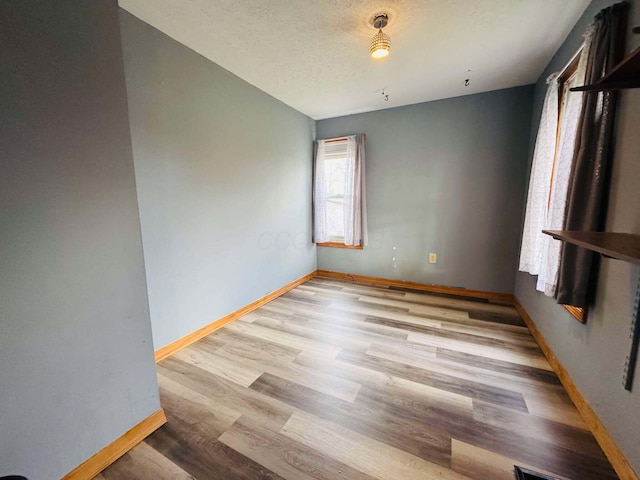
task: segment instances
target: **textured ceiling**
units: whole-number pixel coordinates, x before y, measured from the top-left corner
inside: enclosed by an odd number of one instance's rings
[[[315,119],[327,118],[534,83],[552,56],[589,3],[589,0],[266,0],[118,0],[121,7],[185,45],[274,97]],[[385,32],[392,37],[392,52],[386,59],[374,60],[368,56],[369,41],[376,31],[368,21],[378,12],[389,13],[390,20]],[[390,100],[385,101],[380,91],[385,88]],[[463,86],[466,77],[471,79],[469,87]]]

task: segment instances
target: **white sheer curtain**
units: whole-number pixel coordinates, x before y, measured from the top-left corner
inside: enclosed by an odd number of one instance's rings
[[[535,147],[526,211],[519,269],[538,276],[536,289],[548,296],[555,296],[562,243],[542,233],[542,229],[561,230],[564,225],[569,179],[571,174],[574,149],[577,132],[577,124],[581,113],[583,92],[570,92],[569,88],[584,84],[586,66],[591,39],[588,32],[580,57],[576,73],[563,84],[563,102],[559,109],[559,95],[558,74],[552,74],[547,80],[548,88]]]
[[[327,149],[326,140],[317,140],[314,158],[314,190],[313,194],[314,212],[314,242],[319,243],[335,241],[331,234],[331,226],[335,230],[336,220],[343,219],[339,224],[342,228],[339,236],[345,245],[353,246],[368,245],[365,176],[365,150],[364,146],[365,138],[364,134],[346,136],[346,149],[343,157],[344,163],[344,168],[339,168],[326,162],[336,161],[337,156],[333,150],[330,154]],[[342,205],[339,215],[335,215],[336,197],[340,197]],[[334,202],[332,208],[329,201],[333,198]],[[343,189],[338,192],[337,184]],[[344,178],[337,178],[338,172]],[[334,211],[334,218],[330,218]]]
[[[556,136],[558,124],[558,73],[553,73],[547,80],[548,87],[543,106],[542,114],[535,146],[529,186],[521,250],[519,269],[535,275],[539,275],[544,247],[544,235],[540,232],[545,228],[549,195],[549,187],[551,183],[556,145]]]
[[[344,241],[345,245],[368,245],[366,205],[365,164],[364,135],[355,135],[348,137],[347,150],[347,173],[345,182],[344,201]]]
[[[328,222],[328,184],[325,173],[325,140],[319,140],[315,142],[314,157],[314,180],[313,185],[314,239],[315,243],[323,243],[329,241]]]
[[[589,36],[581,53],[576,73],[564,84],[563,102],[561,109],[558,144],[556,153],[555,166],[549,199],[546,220],[544,228],[550,230],[562,230],[564,227],[569,181],[572,172],[574,149],[577,133],[578,120],[581,114],[584,93],[580,92],[570,92],[569,88],[584,85],[589,46]],[[538,291],[544,292],[548,296],[555,296],[557,285],[562,243],[544,234],[542,261],[536,287]]]

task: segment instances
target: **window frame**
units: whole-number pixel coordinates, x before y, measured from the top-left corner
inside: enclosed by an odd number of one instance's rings
[[[553,168],[549,188],[549,196],[548,200],[549,204],[551,200],[551,193],[555,177],[555,169],[558,155],[559,141],[560,141],[563,113],[565,102],[565,97],[567,93],[567,83],[577,71],[582,51],[582,48],[580,48],[558,76],[558,87],[559,91],[558,100],[558,118],[556,134],[556,148],[554,154]],[[579,322],[585,323],[587,316],[587,307],[583,308],[562,304],[562,307]]]
[[[326,242],[320,242],[315,245],[319,247],[333,248],[337,248],[357,250],[363,250],[365,245],[345,245],[343,236],[341,242],[340,237],[335,236],[330,238],[330,241]],[[339,137],[324,139],[325,144],[343,143],[348,141],[348,137]]]

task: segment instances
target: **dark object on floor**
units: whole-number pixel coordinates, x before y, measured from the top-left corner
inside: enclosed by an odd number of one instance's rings
[[[10,476],[6,476],[0,477],[0,480],[29,480],[25,477],[23,476],[19,476],[11,475]]]
[[[526,469],[521,467],[515,466],[515,476],[516,480],[558,480],[557,478],[549,476],[536,472]]]

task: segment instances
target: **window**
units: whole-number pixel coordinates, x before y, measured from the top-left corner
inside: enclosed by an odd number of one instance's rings
[[[556,291],[561,252],[561,243],[542,233],[543,229],[562,230],[564,223],[568,189],[573,163],[574,146],[577,133],[577,126],[581,111],[583,94],[579,92],[571,92],[570,88],[584,84],[585,61],[586,57],[583,48],[572,60],[561,73],[550,76],[547,82],[549,86],[546,97],[535,147],[524,227],[520,263],[520,270],[525,271],[538,276],[536,289],[550,296],[554,296]],[[580,321],[584,321],[585,312],[582,308],[563,306]]]
[[[578,92],[570,92],[570,88],[584,84],[584,73],[581,79],[578,70],[580,56],[578,53],[570,63],[559,76],[558,82],[560,95],[559,102],[559,108],[558,129],[557,133],[558,145],[554,159],[554,173],[556,170],[558,159],[564,152],[557,150],[561,148],[570,149],[572,158],[576,134],[577,123],[580,112],[582,101],[582,95],[576,94]],[[582,308],[566,305],[562,306],[575,318],[581,322],[586,321],[586,310]],[[549,202],[551,202],[551,193],[553,189],[555,177],[553,174],[550,186]],[[566,136],[562,134],[566,132]],[[561,138],[564,142],[560,142]]]
[[[327,229],[330,242],[337,242],[344,243],[344,206],[345,182],[347,174],[347,139],[330,143],[325,146],[325,178],[327,193]]]
[[[364,172],[364,135],[354,135],[347,137],[330,139],[317,141],[314,159],[314,240],[319,246],[363,249],[367,242]]]

